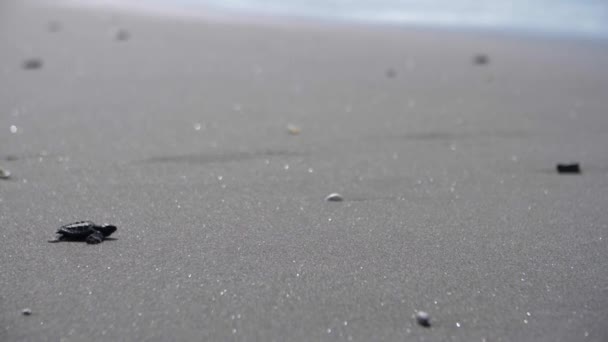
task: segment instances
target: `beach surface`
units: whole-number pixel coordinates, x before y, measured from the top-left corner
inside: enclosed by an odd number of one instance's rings
[[[30,1],[2,1],[0,13],[0,168],[11,171],[10,179],[0,179],[0,341],[607,341],[608,331],[608,43],[600,41],[307,22],[222,20],[210,18],[166,17],[125,12],[48,6]],[[83,219],[119,226],[112,239],[95,246],[82,243],[48,243],[59,226]],[[581,162],[582,175],[557,175],[556,163]],[[412,316],[420,310],[430,313],[431,328],[420,327]],[[323,198],[334,191],[343,195],[344,202],[327,202]],[[474,63],[479,53],[489,57],[486,64]]]

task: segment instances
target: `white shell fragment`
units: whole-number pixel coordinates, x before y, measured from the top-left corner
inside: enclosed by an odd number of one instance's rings
[[[11,176],[11,172],[5,169],[0,169],[0,179],[9,179]]]
[[[300,134],[301,130],[300,127],[297,126],[292,124],[288,124],[287,126],[287,130],[290,135],[296,135]]]
[[[422,311],[418,311],[415,316],[418,323],[419,324],[422,326],[426,327],[430,327],[430,315],[426,312]]]
[[[344,200],[343,196],[341,194],[337,193],[331,193],[324,199],[327,201],[336,202],[340,202]]]

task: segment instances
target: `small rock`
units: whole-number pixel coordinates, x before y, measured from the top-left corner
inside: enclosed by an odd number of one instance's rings
[[[38,69],[41,68],[43,63],[41,59],[33,58],[32,59],[28,59],[24,61],[22,65],[23,69],[30,70]]]
[[[397,71],[395,69],[391,68],[390,68],[388,69],[387,69],[385,74],[387,78],[395,78],[397,75]]]
[[[476,65],[485,65],[489,63],[489,58],[487,55],[483,54],[478,54],[473,57],[473,63]]]
[[[130,34],[127,30],[121,29],[116,32],[115,39],[118,41],[125,41],[129,39],[130,38]]]
[[[300,134],[301,130],[298,126],[292,124],[288,124],[287,126],[287,130],[289,134],[293,135],[297,135]]]
[[[62,28],[62,26],[60,22],[56,21],[50,21],[47,26],[48,31],[51,32],[57,32],[61,30]]]
[[[1,169],[0,167],[0,179],[10,179],[11,175],[11,172],[5,169]]]
[[[336,202],[340,202],[344,200],[343,196],[341,194],[337,193],[331,193],[324,199],[327,201]]]
[[[571,163],[569,164],[557,164],[556,168],[558,173],[562,174],[565,173],[576,174],[580,174],[581,172],[580,166],[579,163]]]
[[[30,316],[32,314],[32,310],[30,308],[26,308],[22,310],[22,314],[26,316]]]
[[[419,324],[422,326],[426,327],[430,327],[431,323],[430,322],[430,315],[426,312],[422,311],[418,311],[415,316],[418,323]]]
[[[7,155],[5,158],[5,160],[10,161],[14,161],[18,160],[18,156],[14,155]]]

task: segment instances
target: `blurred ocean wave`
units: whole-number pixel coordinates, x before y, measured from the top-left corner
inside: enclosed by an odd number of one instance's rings
[[[483,29],[604,38],[608,38],[608,1],[604,0],[377,0],[146,0],[102,1],[96,2],[118,4],[126,6],[134,5],[138,8],[151,7],[166,9],[169,14],[177,10],[195,11],[203,8],[226,12],[234,12],[252,15],[265,15],[314,19],[348,21],[383,24],[474,29]],[[81,0],[81,4],[92,1]]]

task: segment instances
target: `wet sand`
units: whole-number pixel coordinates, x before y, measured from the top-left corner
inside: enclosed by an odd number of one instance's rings
[[[605,341],[608,337],[608,252],[608,47],[605,43],[547,38],[323,24],[269,25],[139,16],[132,14],[42,7],[31,3],[2,2],[0,10],[0,165],[11,172],[11,180],[0,180],[0,340],[5,341],[193,341],[301,341],[332,340],[375,341]],[[118,225],[114,240],[94,246],[79,243],[47,243],[59,225],[86,219]],[[581,162],[581,175],[557,175],[555,165],[575,161]],[[430,313],[431,328],[420,327],[413,316],[419,309]],[[323,198],[334,191],[343,194],[344,202],[326,202]],[[24,60],[42,60],[38,68],[24,68]],[[485,64],[475,62],[479,54],[488,55]]]

